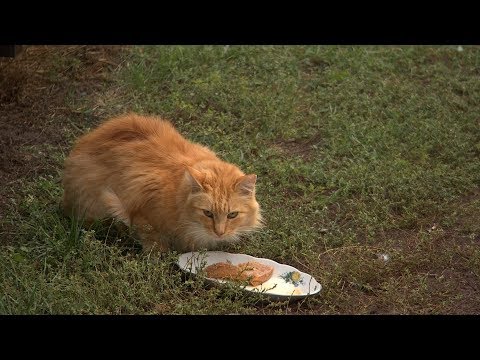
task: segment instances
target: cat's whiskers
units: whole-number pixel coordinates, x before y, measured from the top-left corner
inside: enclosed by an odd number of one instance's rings
[[[189,240],[193,238],[196,242],[207,243],[213,242],[212,241],[212,236],[209,236],[207,232],[204,229],[196,227],[197,228],[190,228],[187,230],[182,231],[180,235],[181,237],[188,241]]]
[[[220,242],[229,242],[238,241],[240,237],[236,232],[230,234],[219,236],[215,235],[213,232],[209,233],[209,231],[202,227],[197,225],[198,226],[192,226],[181,232],[181,236],[187,241],[193,240],[195,242],[200,246],[205,246],[214,245]]]
[[[241,227],[237,229],[237,233],[241,234],[239,235],[243,235],[260,232],[262,228],[262,226],[258,226],[256,227]]]

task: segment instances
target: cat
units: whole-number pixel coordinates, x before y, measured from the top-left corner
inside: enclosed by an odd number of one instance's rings
[[[205,146],[191,142],[182,136],[168,120],[153,116],[145,116],[132,113],[109,119],[94,130],[80,137],[65,161],[62,183],[64,191],[62,207],[70,215],[82,218],[88,222],[108,218],[114,218],[135,229],[144,251],[164,252],[174,250],[182,252],[216,248],[219,244],[237,241],[241,235],[257,230],[263,226],[263,220],[255,192],[257,175],[243,173],[238,166],[221,160],[214,152]]]

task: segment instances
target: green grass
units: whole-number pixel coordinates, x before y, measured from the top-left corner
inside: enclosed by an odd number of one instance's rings
[[[185,279],[174,265],[176,254],[172,253],[159,260],[140,254],[123,233],[108,233],[106,224],[89,231],[64,219],[56,209],[62,190],[52,178],[33,179],[21,191],[23,202],[12,207],[12,215],[5,221],[16,222],[15,243],[0,253],[0,284],[5,290],[0,300],[0,313],[164,313],[168,314],[281,313],[480,313],[480,302],[475,294],[480,288],[480,230],[477,220],[480,213],[479,188],[480,180],[480,85],[479,78],[480,49],[471,46],[459,53],[455,47],[359,47],[303,46],[195,46],[183,47],[135,47],[115,76],[116,96],[103,96],[102,115],[129,110],[168,117],[187,138],[209,146],[225,159],[258,176],[258,197],[267,225],[263,231],[227,249],[273,259],[311,273],[325,287],[320,296],[295,304],[265,304],[233,288],[209,288],[199,279]],[[378,258],[383,252],[391,257],[386,263]]]

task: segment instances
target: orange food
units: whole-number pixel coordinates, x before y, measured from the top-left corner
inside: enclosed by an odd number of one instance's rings
[[[250,285],[255,286],[259,285],[268,280],[272,276],[274,267],[253,261],[249,261],[249,262],[233,265],[229,263],[222,262],[213,264],[205,268],[206,273],[209,278],[221,279],[239,281],[248,281]]]

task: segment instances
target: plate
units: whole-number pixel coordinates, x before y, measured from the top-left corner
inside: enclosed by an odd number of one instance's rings
[[[219,262],[229,262],[234,265],[250,261],[254,261],[268,265],[274,268],[271,278],[262,284],[257,286],[252,286],[238,285],[243,289],[250,292],[262,293],[275,300],[299,299],[318,294],[322,287],[312,276],[297,269],[289,265],[279,263],[269,259],[263,258],[259,258],[244,254],[236,254],[218,251],[204,251],[202,252],[190,252],[180,255],[177,264],[183,270],[189,273],[196,274],[206,267]],[[208,281],[221,284],[229,281],[227,280],[216,279],[205,277]]]

